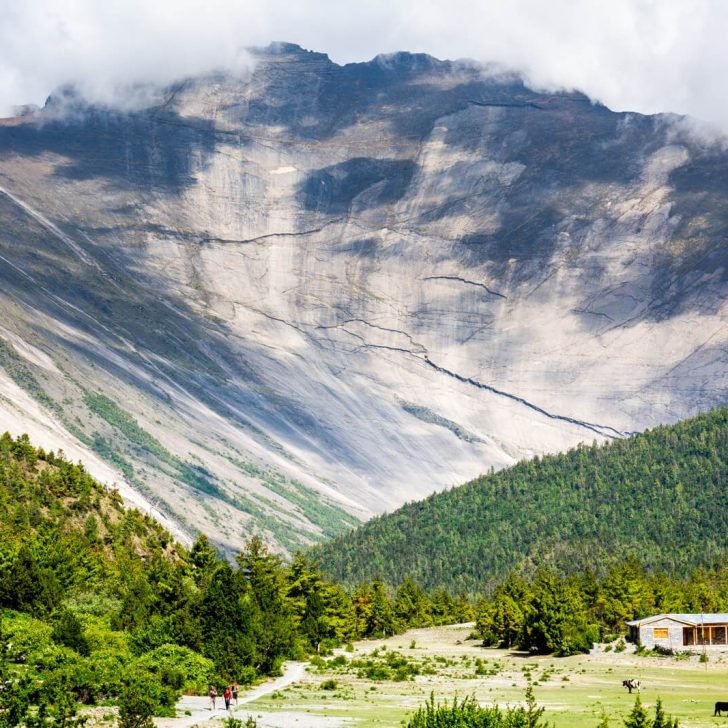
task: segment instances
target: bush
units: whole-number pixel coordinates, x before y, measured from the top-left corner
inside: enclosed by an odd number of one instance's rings
[[[248,716],[247,721],[230,716],[223,721],[223,725],[227,728],[257,728],[257,722],[252,716]]]
[[[375,681],[383,681],[391,679],[392,673],[390,669],[386,665],[378,664],[373,664],[365,669],[363,674],[367,679]]]
[[[200,655],[189,648],[171,644],[166,644],[146,653],[135,661],[135,666],[157,676],[162,685],[172,688],[176,693],[194,693],[201,694],[205,693],[208,683],[208,677],[212,673],[214,666],[211,660]]]
[[[127,704],[132,712],[149,704],[151,705],[151,715],[169,717],[174,717],[177,698],[177,693],[171,686],[163,685],[158,675],[133,666],[125,674],[119,703],[120,713],[123,704]],[[147,726],[144,722],[138,726]]]
[[[24,614],[6,612],[3,621],[3,631],[8,643],[6,653],[8,661],[20,664],[34,663],[34,656],[41,652],[44,648],[52,646],[52,626]]]
[[[510,708],[504,711],[496,706],[482,707],[472,695],[460,701],[455,697],[451,703],[436,704],[433,692],[428,701],[412,716],[407,724],[408,728],[546,728],[546,724],[540,720],[544,709],[536,707],[530,685],[526,692],[527,707]]]
[[[338,685],[335,679],[327,679],[321,683],[320,688],[322,690],[332,691],[337,689]]]
[[[89,643],[85,636],[82,624],[73,612],[65,608],[57,614],[54,623],[51,635],[53,640],[57,643],[68,647],[74,650],[79,654],[83,656],[88,656],[90,652],[90,648]]]
[[[155,712],[156,698],[153,687],[149,682],[141,679],[131,679],[124,687],[119,702],[119,728],[154,728],[153,716]]]

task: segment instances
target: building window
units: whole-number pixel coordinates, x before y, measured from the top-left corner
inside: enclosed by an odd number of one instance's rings
[[[726,645],[726,626],[715,626],[711,628],[711,644]]]
[[[683,630],[683,644],[686,646],[691,646],[696,644],[695,635],[695,629],[692,627],[684,627]]]
[[[653,635],[654,639],[668,639],[669,635],[668,627],[661,627],[659,628],[653,628]]]

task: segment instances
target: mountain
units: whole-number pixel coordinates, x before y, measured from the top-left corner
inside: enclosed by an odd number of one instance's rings
[[[727,387],[726,258],[728,155],[720,145],[701,142],[686,119],[612,112],[577,93],[540,93],[498,69],[404,53],[343,66],[294,45],[276,44],[256,52],[256,65],[245,75],[216,74],[149,91],[154,105],[110,108],[89,105],[69,87],[53,93],[43,109],[0,121],[0,425],[86,462],[91,472],[170,524],[181,538],[202,529],[220,546],[237,548],[255,531],[288,552],[339,533],[362,519],[487,471],[584,442],[611,440],[723,404]]]
[[[602,445],[581,445],[567,453],[536,458],[419,502],[408,504],[392,514],[378,517],[348,534],[314,548],[312,553],[328,573],[353,585],[377,576],[394,585],[409,577],[426,587],[483,594],[513,571],[533,572],[535,568],[551,566],[563,574],[588,573],[604,576],[608,569],[631,557],[651,570],[659,569],[673,576],[684,576],[697,568],[725,564],[728,521],[728,409],[724,408],[669,426],[662,426],[630,438]]]

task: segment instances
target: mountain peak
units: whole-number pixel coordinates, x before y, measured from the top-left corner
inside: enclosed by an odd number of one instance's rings
[[[315,60],[330,61],[329,56],[325,53],[310,50],[304,48],[298,44],[282,41],[275,41],[263,47],[256,47],[249,49],[253,56],[270,58],[284,56],[294,56],[311,60]]]
[[[396,71],[421,71],[437,67],[449,66],[451,62],[438,59],[426,53],[416,53],[405,51],[399,51],[397,52],[379,54],[372,59],[371,63],[376,64],[387,70]]]

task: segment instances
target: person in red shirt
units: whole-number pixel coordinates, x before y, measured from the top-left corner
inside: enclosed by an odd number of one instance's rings
[[[223,694],[225,705],[226,710],[230,710],[230,704],[232,693],[230,686],[226,686]]]

